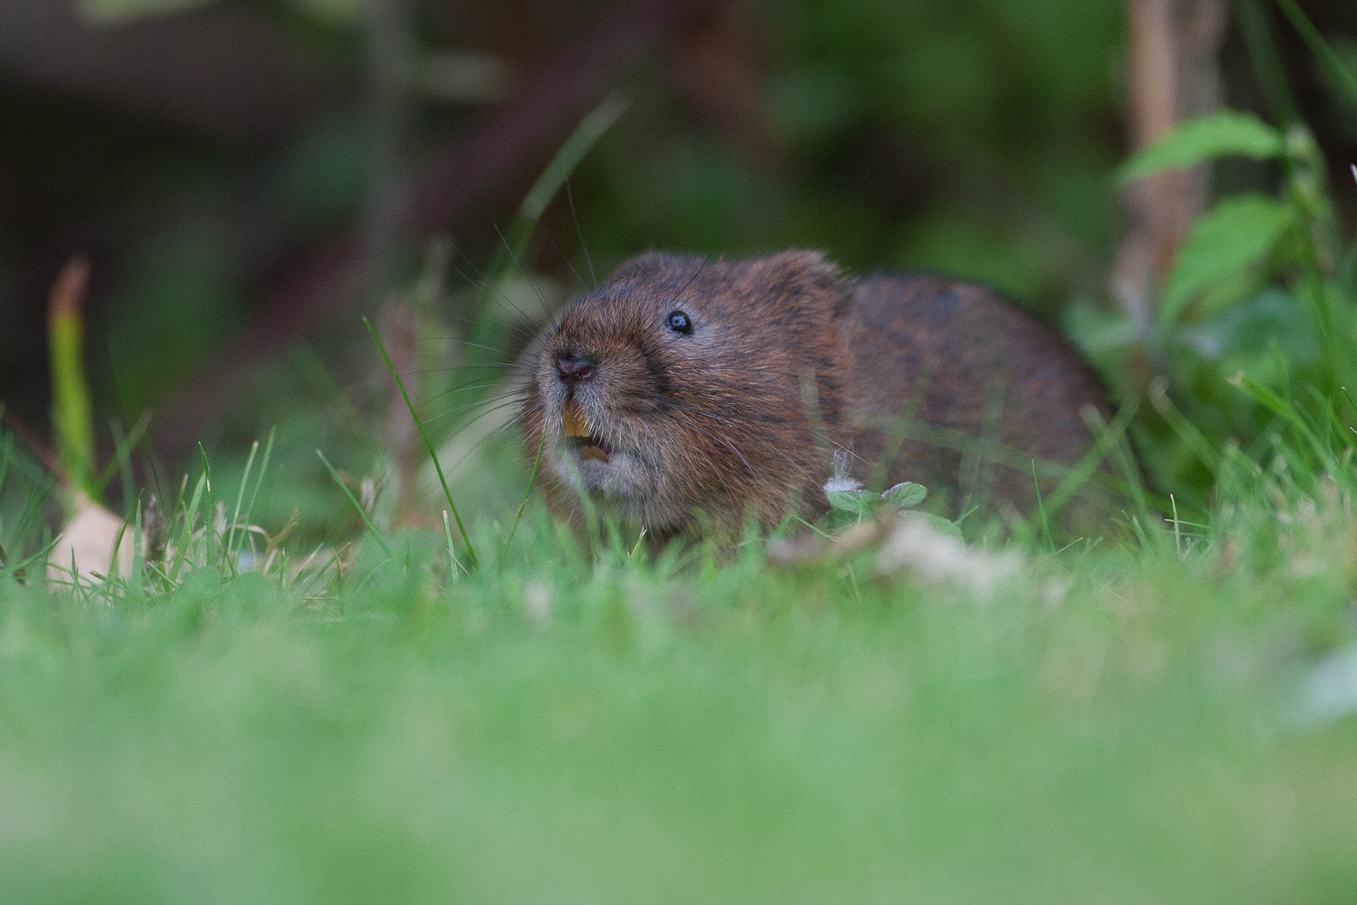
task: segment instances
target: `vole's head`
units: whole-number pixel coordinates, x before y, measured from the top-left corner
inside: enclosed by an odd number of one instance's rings
[[[709,262],[700,258],[648,253],[625,264],[596,290],[577,299],[536,343],[524,422],[529,457],[542,447],[541,477],[557,508],[570,509],[573,489],[581,489],[605,507],[660,534],[681,530],[699,513],[715,527],[735,531],[750,513],[768,523],[783,515],[797,489],[822,485],[825,439],[813,435],[814,413],[833,429],[846,405],[844,378],[848,371],[839,342],[837,327],[851,290],[837,269],[814,252],[792,252],[748,262]]]

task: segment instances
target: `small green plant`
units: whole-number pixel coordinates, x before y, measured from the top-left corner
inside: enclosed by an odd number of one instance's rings
[[[1317,468],[1327,464],[1350,445],[1357,418],[1353,395],[1357,380],[1357,239],[1342,240],[1326,180],[1326,163],[1308,127],[1294,119],[1279,128],[1251,114],[1227,111],[1186,122],[1127,162],[1118,173],[1122,182],[1230,156],[1268,164],[1278,176],[1274,192],[1244,192],[1221,199],[1192,227],[1161,290],[1152,327],[1146,334],[1127,320],[1079,310],[1072,319],[1078,337],[1094,357],[1115,374],[1133,354],[1149,362],[1162,378],[1149,384],[1149,402],[1137,422],[1142,449],[1161,485],[1202,505],[1215,481],[1222,450],[1236,447],[1259,463],[1270,458],[1279,431]],[[1293,3],[1280,3],[1325,66],[1342,68]],[[1357,84],[1346,70],[1332,80],[1357,110]],[[1286,87],[1272,79],[1273,95],[1286,96]],[[1253,42],[1267,55],[1267,34]],[[1260,63],[1260,72],[1281,71]]]
[[[900,510],[912,508],[923,502],[927,495],[927,489],[922,485],[911,482],[902,482],[881,493],[877,493],[859,488],[849,489],[826,489],[826,495],[832,509],[838,512],[846,513],[858,521],[871,516],[879,510],[885,508]]]

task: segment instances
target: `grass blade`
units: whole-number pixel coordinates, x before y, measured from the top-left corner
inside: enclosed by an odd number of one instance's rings
[[[1235,5],[1251,65],[1268,111],[1273,121],[1290,125],[1299,119],[1295,102],[1273,31],[1261,0],[1236,0]]]
[[[344,482],[336,470],[322,452],[317,448],[317,454],[335,482],[349,500],[359,515],[364,524],[382,549],[390,559],[395,559],[394,553],[356,497]]]
[[[240,515],[244,504],[245,491],[249,481],[249,477],[259,448],[259,443],[256,439],[251,446],[242,475],[232,518],[227,530],[225,541],[225,553],[228,564],[231,564],[234,572],[234,547]]]
[[[473,545],[455,504],[433,444],[423,423],[390,356],[375,329],[367,318],[363,318],[363,322],[379,350],[388,369],[400,390],[403,399],[425,445],[436,471],[451,512],[466,547],[473,567],[478,566],[479,562]]]
[[[1330,75],[1334,83],[1352,107],[1357,108],[1357,76],[1352,73],[1320,33],[1294,0],[1277,0],[1278,5],[1305,42],[1311,52]]]
[[[443,518],[448,555],[452,565],[451,575],[455,581],[458,571],[467,572],[466,568],[462,564],[456,555],[449,517],[447,510],[443,510]]]
[[[540,463],[544,450],[546,435],[544,431],[532,466],[524,498],[517,509],[507,538],[503,546],[503,550],[507,551],[513,540],[524,510],[528,501],[537,476]]]
[[[244,516],[244,523],[247,527],[252,521],[254,508],[269,464],[276,434],[276,428],[271,428],[266,442],[263,456]]]
[[[627,101],[615,93],[608,96],[582,120],[558,151],[521,202],[517,216],[505,234],[502,246],[490,265],[487,284],[492,287],[500,284],[514,268],[525,252],[532,233],[549,203],[561,189],[570,175],[597,141],[626,109]],[[483,316],[472,338],[491,338],[481,335],[489,324]]]
[[[114,477],[121,473],[124,479],[123,493],[125,499],[131,499],[131,486],[129,482],[131,474],[131,453],[140,443],[149,427],[150,417],[148,412],[125,435],[122,431],[120,425],[117,421],[112,422],[111,429],[114,437],[115,455],[94,480],[93,487],[101,495]]]
[[[1040,481],[1037,474],[1035,458],[1032,463],[1032,472],[1036,493],[1038,514],[1041,526],[1043,539],[1050,550],[1055,550],[1053,539],[1050,531],[1049,520],[1044,505],[1041,492]]]
[[[1183,445],[1203,464],[1213,477],[1219,473],[1221,457],[1197,426],[1178,410],[1168,395],[1168,380],[1160,376],[1150,383],[1148,396],[1157,413],[1165,420]]]
[[[199,443],[200,453],[204,471],[204,485],[205,489],[204,500],[205,515],[204,538],[204,561],[206,566],[215,566],[216,558],[216,540],[211,488],[210,468],[204,447]]]
[[[195,523],[207,482],[206,473],[197,480],[188,507],[182,507],[183,491],[185,485],[181,485],[178,510],[183,520],[178,552],[169,571],[169,579],[177,584],[180,571],[187,560]]]

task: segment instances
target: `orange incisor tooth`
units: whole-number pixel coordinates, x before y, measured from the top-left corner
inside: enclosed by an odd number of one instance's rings
[[[588,437],[590,433],[584,418],[575,400],[571,399],[566,403],[563,420],[564,433],[566,437]]]

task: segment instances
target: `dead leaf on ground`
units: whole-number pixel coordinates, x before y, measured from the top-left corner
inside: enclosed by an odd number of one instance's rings
[[[67,524],[48,557],[48,580],[59,582],[69,582],[73,579],[72,571],[82,579],[96,580],[102,576],[108,576],[111,568],[114,575],[129,575],[131,570],[134,544],[133,533],[123,519],[82,494],[76,500],[76,513]]]

